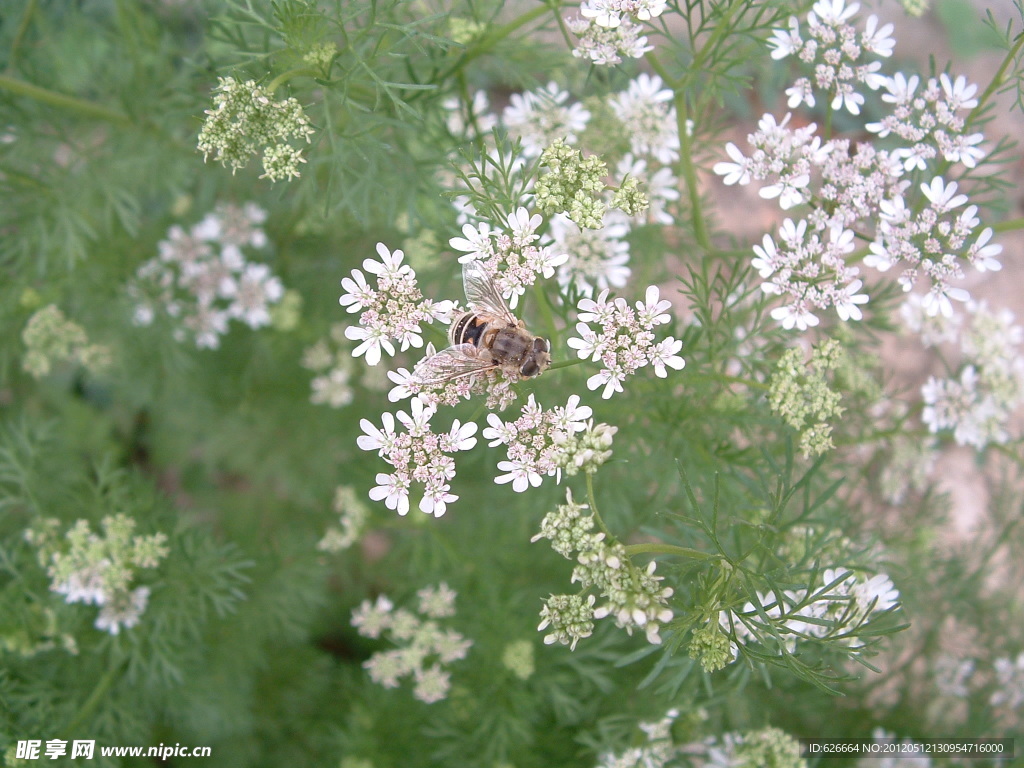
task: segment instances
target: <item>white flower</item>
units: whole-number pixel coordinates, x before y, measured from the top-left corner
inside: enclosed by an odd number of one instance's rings
[[[375,291],[369,287],[362,272],[353,269],[351,278],[343,278],[341,284],[345,292],[339,299],[339,303],[346,308],[349,313],[360,312],[371,304],[376,295]]]
[[[819,322],[818,318],[804,305],[800,303],[790,305],[776,308],[771,311],[771,317],[776,320],[781,322],[784,329],[789,330],[795,327],[802,332],[809,327],[817,326]]]
[[[588,378],[587,383],[588,389],[595,390],[603,386],[602,399],[610,399],[615,392],[623,393],[622,382],[624,378],[624,373],[616,367],[616,369],[605,369],[598,373]]]
[[[955,111],[961,109],[972,109],[978,106],[978,100],[974,97],[978,90],[978,86],[974,84],[968,84],[964,76],[957,76],[956,81],[951,81],[947,73],[942,73],[939,79],[951,110]]]
[[[508,473],[495,478],[495,483],[502,484],[512,482],[513,490],[517,492],[523,492],[530,486],[537,487],[541,485],[543,478],[529,466],[517,461],[500,461],[497,466],[498,470]]]
[[[878,29],[878,17],[873,14],[868,17],[861,39],[863,47],[879,56],[888,57],[892,55],[895,41],[891,36],[895,26],[890,22]]]
[[[539,214],[531,215],[526,207],[520,207],[513,213],[508,215],[506,221],[508,229],[512,234],[515,247],[522,248],[537,240],[539,236],[534,233],[543,222],[543,217]]]
[[[505,423],[497,414],[491,413],[487,415],[487,421],[490,426],[486,427],[482,432],[483,439],[491,441],[488,446],[493,447],[503,444],[507,444],[514,440],[518,431],[512,423]]]
[[[430,420],[436,412],[436,407],[430,406],[425,406],[423,401],[418,397],[413,397],[410,403],[410,415],[403,411],[398,411],[397,416],[399,421],[404,425],[411,436],[418,437],[430,431]]]
[[[139,587],[134,590],[120,595],[103,605],[94,625],[98,629],[106,631],[113,635],[119,634],[121,627],[130,628],[138,624],[139,620],[147,605],[150,592],[149,587]]]
[[[449,432],[449,439],[451,444],[450,451],[463,451],[472,449],[476,445],[477,440],[474,436],[479,428],[475,422],[469,422],[461,426],[459,420],[455,420]]]
[[[812,5],[812,10],[809,16],[815,15],[820,16],[822,21],[827,25],[837,25],[842,24],[849,20],[859,9],[859,3],[852,3],[849,7],[845,7],[845,0],[819,0]]]
[[[412,273],[412,268],[408,265],[401,264],[404,258],[404,252],[398,248],[392,253],[384,243],[378,242],[375,248],[382,261],[378,262],[370,259],[364,260],[363,267],[367,271],[380,277],[396,277],[400,275],[407,275]]]
[[[377,473],[376,478],[378,485],[370,490],[369,497],[375,501],[384,500],[387,508],[394,510],[403,516],[408,513],[410,506],[408,481],[396,474]]]
[[[636,307],[638,311],[637,316],[641,323],[653,326],[669,323],[671,318],[667,311],[673,305],[667,300],[660,300],[659,290],[658,286],[649,286],[646,291],[644,302],[637,302]]]
[[[668,337],[655,345],[649,354],[656,375],[661,378],[665,378],[667,374],[666,366],[680,371],[685,365],[685,360],[677,354],[682,350],[683,341]]]
[[[745,185],[750,182],[751,176],[748,167],[749,162],[735,144],[728,142],[725,147],[727,153],[734,162],[717,162],[713,168],[714,173],[724,176],[723,183],[727,185],[737,184]]]
[[[436,518],[440,518],[445,514],[447,505],[448,504],[458,500],[459,496],[449,493],[449,487],[446,485],[439,489],[432,495],[424,495],[419,505],[419,509],[424,513],[431,514]]]
[[[462,229],[464,238],[455,237],[450,239],[449,243],[453,249],[466,252],[458,259],[461,264],[478,259],[487,259],[493,255],[492,233],[489,225],[484,221],[475,227],[469,223],[465,224]]]
[[[570,337],[567,342],[569,347],[577,350],[577,353],[580,359],[585,359],[590,358],[594,361],[599,360],[604,348],[604,344],[596,332],[583,322],[577,324],[577,329],[578,337]]]
[[[855,320],[860,321],[863,316],[861,310],[857,305],[868,303],[869,297],[865,294],[856,293],[864,283],[858,279],[848,285],[841,291],[837,292],[834,305],[839,316],[843,321]]]
[[[382,416],[383,430],[379,430],[367,419],[360,419],[360,425],[365,434],[358,437],[357,442],[358,447],[363,450],[379,450],[379,455],[383,455],[393,447],[395,439],[395,419],[391,413],[385,412]]]
[[[931,202],[933,208],[939,212],[946,212],[967,203],[968,199],[967,195],[955,195],[958,186],[956,182],[950,182],[947,186],[941,176],[933,178],[929,184],[922,183],[920,187],[922,191]]]
[[[994,233],[993,229],[989,227],[982,231],[975,243],[969,249],[968,258],[980,272],[1001,270],[1002,265],[995,257],[1003,251],[1003,245],[995,243],[988,244]]]
[[[368,365],[375,366],[380,362],[382,355],[382,350],[387,351],[390,356],[394,356],[395,352],[394,346],[389,339],[385,330],[379,327],[368,327],[350,326],[345,329],[345,335],[348,339],[361,342],[352,352],[353,357],[359,357],[365,353],[365,358]]]
[[[774,29],[772,37],[767,42],[773,59],[779,60],[800,51],[803,45],[803,41],[800,35],[799,22],[796,17],[791,17],[789,21],[789,30]]]
[[[922,306],[927,316],[934,316],[940,313],[943,317],[950,318],[954,314],[950,299],[966,303],[971,297],[965,289],[954,288],[947,285],[935,285],[922,300]]]

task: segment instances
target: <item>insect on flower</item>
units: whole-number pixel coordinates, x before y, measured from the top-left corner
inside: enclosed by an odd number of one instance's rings
[[[427,385],[438,384],[499,369],[510,379],[515,380],[537,376],[551,364],[548,341],[527,331],[523,322],[512,313],[482,261],[472,261],[463,265],[463,282],[469,310],[455,317],[449,329],[450,346],[417,364],[413,376],[421,383]]]

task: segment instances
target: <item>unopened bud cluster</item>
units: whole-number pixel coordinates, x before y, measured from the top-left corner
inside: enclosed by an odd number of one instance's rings
[[[233,172],[245,167],[252,156],[262,153],[264,173],[260,176],[273,182],[300,176],[298,166],[305,161],[300,150],[288,143],[297,139],[309,143],[313,130],[300,104],[294,97],[275,102],[272,93],[252,80],[242,83],[231,77],[222,77],[213,91],[214,109],[205,111],[207,116],[199,135],[198,148],[204,155],[204,161],[211,156]]]
[[[820,455],[833,447],[829,420],[839,417],[843,412],[840,392],[830,389],[826,374],[840,366],[844,352],[838,341],[830,339],[812,350],[811,359],[805,362],[802,348],[791,348],[783,354],[770,381],[768,398],[771,409],[791,427],[800,432],[800,447],[805,458]]]
[[[538,206],[545,215],[564,213],[582,229],[600,229],[605,225],[604,218],[608,205],[604,199],[607,164],[599,157],[594,155],[584,158],[582,152],[566,144],[564,140],[558,139],[544,150],[539,161],[551,170],[538,178],[534,190]],[[626,179],[612,197],[611,207],[622,209],[628,216],[635,216],[645,211],[649,205],[636,177]]]
[[[111,356],[110,350],[105,345],[89,344],[85,329],[67,318],[56,305],[50,305],[37,311],[29,320],[21,334],[27,350],[22,364],[25,371],[37,379],[48,375],[54,367],[64,364],[80,365],[93,372],[101,370],[109,364]]]
[[[550,539],[556,552],[577,562],[571,581],[578,582],[583,590],[595,589],[606,602],[596,608],[594,595],[585,604],[582,599],[570,600],[568,595],[550,599],[542,613],[542,629],[550,623],[557,630],[544,639],[549,644],[556,641],[574,646],[577,640],[590,634],[570,634],[567,627],[585,627],[591,620],[613,615],[617,625],[631,634],[635,628],[644,631],[649,642],[659,644],[661,625],[671,620],[673,614],[666,601],[673,593],[672,588],[659,586],[662,578],[654,575],[656,564],[652,561],[645,570],[634,566],[619,542],[607,542],[605,533],[592,533],[595,522],[593,516],[582,513],[587,507],[574,502],[568,491],[566,504],[547,514],[541,524],[541,532],[531,540]]]

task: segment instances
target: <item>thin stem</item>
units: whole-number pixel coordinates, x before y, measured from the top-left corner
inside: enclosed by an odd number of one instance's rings
[[[649,52],[645,57],[655,71],[673,91],[673,102],[676,110],[677,130],[680,142],[680,165],[681,175],[685,180],[690,203],[692,224],[697,242],[707,253],[713,249],[704,218],[696,170],[692,155],[692,137],[687,129],[687,122],[689,113],[685,95],[677,80],[672,78],[656,56]]]
[[[54,107],[85,116],[125,126],[131,125],[132,121],[127,115],[89,101],[70,96],[43,88],[6,75],[0,75],[0,89],[6,90],[15,94],[27,97]]]
[[[1005,232],[1024,229],[1024,218],[1019,218],[1005,221],[992,225],[992,229],[996,232]]]
[[[272,94],[282,85],[295,77],[302,76],[315,76],[318,71],[310,67],[302,67],[286,71],[274,78],[266,87],[268,92]]]
[[[592,473],[586,472],[586,481],[588,500],[590,508],[599,527],[609,539],[615,540],[615,538],[604,522],[599,512],[596,502],[593,487]]]
[[[61,732],[74,735],[77,728],[84,723],[99,705],[123,671],[127,664],[127,660],[119,662],[112,662],[108,670],[98,682],[94,689],[67,726]]]
[[[23,42],[29,26],[38,6],[38,0],[29,0],[21,19],[13,40],[11,45],[6,72],[13,72],[15,68],[19,50]]]
[[[575,359],[565,360],[553,363],[549,366],[548,370],[555,370],[569,367],[581,364],[588,361],[581,359]]]
[[[1014,45],[1008,52],[989,84],[978,100],[977,106],[972,109],[965,122],[964,133],[974,120],[986,106],[987,101],[997,92],[1004,82],[1004,77],[1007,69],[1020,53],[1024,44],[1024,35],[1020,35]]]
[[[625,547],[626,553],[630,556],[641,554],[659,554],[674,555],[687,558],[705,560],[720,559],[720,555],[706,553],[695,549],[662,543],[642,543],[640,544],[628,545]]]

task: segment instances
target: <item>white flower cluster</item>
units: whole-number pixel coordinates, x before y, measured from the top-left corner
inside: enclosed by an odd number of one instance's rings
[[[604,386],[602,397],[607,400],[616,392],[623,392],[622,382],[639,369],[648,365],[653,366],[658,377],[666,378],[668,367],[680,371],[686,363],[678,354],[683,342],[670,336],[656,343],[653,327],[671,322],[667,311],[672,305],[666,300],[661,300],[657,286],[649,286],[643,302],[636,302],[635,310],[620,296],[609,302],[607,288],[595,299],[582,299],[578,305],[577,336],[568,339],[567,344],[576,350],[579,358],[603,363],[602,370],[588,379],[587,385],[592,391]],[[590,324],[600,326],[597,331]]]
[[[967,195],[957,194],[958,185],[953,181],[947,183],[939,176],[919,186],[928,204],[913,211],[900,196],[881,204],[876,238],[864,263],[884,273],[899,262],[907,265],[897,280],[906,292],[910,291],[920,276],[924,276],[931,286],[922,306],[929,315],[941,314],[948,317],[952,314],[951,299],[964,302],[970,297],[966,290],[955,287],[951,283],[964,279],[963,262],[967,262],[980,272],[1001,270],[1001,264],[996,258],[1004,246],[989,242],[994,234],[992,228],[986,228],[968,245],[980,223],[977,205],[970,205],[956,213],[968,200]]]
[[[538,214],[531,215],[527,208],[521,207],[506,218],[504,229],[495,229],[487,222],[481,222],[476,225],[468,224],[463,225],[463,237],[452,237],[449,242],[452,248],[463,253],[459,258],[459,262],[482,261],[512,308],[517,306],[519,299],[540,275],[548,280],[555,275],[555,268],[568,261],[568,255],[556,251],[544,243],[537,231],[543,222],[542,216]]]
[[[1010,439],[1006,427],[1013,413],[1024,400],[1024,360],[1021,356],[1021,346],[1024,341],[1024,329],[1015,324],[1015,317],[1007,308],[993,313],[985,303],[968,302],[967,308],[968,325],[959,329],[960,347],[963,355],[959,376],[947,378],[930,377],[921,390],[925,406],[921,418],[932,433],[951,429],[956,443],[982,449],[989,444],[1002,444]],[[954,336],[959,322],[952,323]]]
[[[907,145],[893,151],[893,155],[903,162],[905,170],[925,170],[929,162],[939,155],[949,163],[961,163],[968,168],[973,168],[986,154],[978,145],[985,139],[982,133],[964,135],[967,121],[957,113],[964,109],[972,109],[978,106],[977,85],[969,84],[962,75],[953,80],[943,72],[938,79],[930,78],[922,92],[916,93],[921,80],[916,74],[907,79],[901,72],[892,77],[885,79],[883,84],[887,92],[882,95],[882,100],[893,105],[892,112],[879,122],[867,124],[866,129],[882,138],[894,134]]]
[[[582,16],[566,17],[566,27],[579,38],[573,49],[573,55],[578,58],[585,58],[600,66],[613,66],[621,63],[624,57],[639,59],[646,53],[654,49],[654,45],[648,45],[648,38],[642,34],[644,27],[624,17],[617,26],[609,27],[600,25],[593,19],[589,19]]]
[[[352,354],[357,357],[365,354],[366,363],[372,366],[380,362],[383,350],[393,357],[396,351],[392,340],[400,342],[402,351],[423,346],[420,323],[436,321],[449,322],[454,305],[451,301],[434,302],[423,298],[417,284],[416,274],[411,266],[402,263],[405,253],[401,250],[390,251],[382,242],[375,247],[381,260],[365,259],[362,268],[376,276],[376,287],[371,287],[360,270],[352,270],[351,276],[340,281],[345,292],[340,298],[340,303],[350,313],[360,313],[359,325],[346,328],[345,335],[348,339],[360,342]]]
[[[595,289],[624,288],[632,270],[627,265],[630,259],[628,242],[624,239],[630,230],[628,224],[617,217],[600,229],[581,228],[563,214],[559,214],[551,219],[551,230],[558,252],[568,254],[557,272],[558,283],[563,287],[572,285],[583,295],[591,295]]]
[[[546,147],[559,138],[573,144],[577,139],[577,135],[585,129],[591,117],[591,113],[579,103],[567,104],[570,94],[552,81],[546,87],[533,91],[511,94],[508,106],[503,110],[501,123],[511,136],[521,139],[523,155],[529,158],[538,157]]]
[[[217,348],[230,320],[236,319],[255,329],[271,324],[271,308],[283,298],[285,291],[279,279],[273,275],[267,264],[248,262],[242,248],[264,249],[268,239],[260,226],[266,218],[266,212],[253,203],[242,206],[222,204],[188,231],[176,224],[169,229],[167,239],[158,243],[159,255],[141,266],[128,290],[135,303],[134,322],[144,326],[153,323],[159,310],[174,323],[174,338],[181,341],[191,336],[199,348]]]
[[[335,323],[330,330],[328,338],[320,340],[303,352],[302,366],[316,373],[311,382],[310,402],[316,405],[327,405],[333,408],[340,408],[350,404],[355,396],[354,385],[357,373],[350,345],[346,337],[346,327]],[[361,370],[361,384],[368,389],[383,390],[387,385],[387,380],[379,368],[364,366]]]
[[[351,622],[361,636],[376,639],[385,635],[399,647],[391,650],[376,652],[363,664],[373,681],[386,688],[397,688],[402,677],[411,676],[415,680],[413,696],[428,705],[445,699],[451,687],[450,674],[444,667],[465,657],[473,643],[454,630],[443,628],[439,620],[454,617],[456,593],[443,582],[436,587],[430,586],[418,591],[418,616],[410,610],[395,607],[387,596],[381,595],[372,603],[366,599],[353,613]]]
[[[620,26],[629,16],[644,22],[661,15],[667,7],[667,0],[584,0],[580,7],[580,14],[585,18],[592,19],[597,25],[608,28],[614,28]]]
[[[334,512],[340,516],[339,527],[332,527],[327,530],[324,536],[317,545],[318,550],[335,553],[349,548],[359,540],[363,533],[369,517],[370,511],[358,497],[353,488],[342,485],[336,488],[332,507]]]
[[[590,406],[579,406],[580,398],[576,395],[570,396],[565,407],[558,407],[545,411],[535,400],[531,393],[519,419],[505,423],[497,414],[489,413],[487,419],[489,425],[481,434],[491,447],[507,445],[507,460],[498,463],[498,470],[506,473],[497,477],[495,482],[499,484],[512,483],[513,491],[522,492],[531,486],[538,487],[545,476],[557,476],[559,482],[562,470],[573,466],[573,473],[578,467],[576,458],[579,452],[576,446],[578,433],[586,433],[588,427],[586,420],[593,414]]]
[[[26,531],[26,540],[38,549],[38,557],[51,579],[51,590],[64,596],[65,602],[100,606],[100,612],[95,622],[95,628],[117,635],[121,629],[135,627],[147,605],[150,591],[146,586],[132,587],[137,570],[155,568],[168,554],[166,535],[159,533],[149,536],[134,536],[135,520],[122,514],[105,517],[102,521],[102,535],[92,531],[87,520],[81,519],[75,522],[61,541],[56,534],[60,522],[51,518],[40,521],[39,526]]]
[[[645,733],[645,741],[641,745],[631,747],[620,753],[607,752],[600,755],[596,768],[636,768],[640,765],[644,768],[661,768],[667,765],[680,754],[680,747],[674,744],[671,731],[672,726],[679,715],[679,710],[673,708],[667,711],[662,720],[651,722],[642,722],[637,725]]]
[[[860,6],[839,0],[819,0],[808,18],[815,39],[803,41],[795,17],[788,31],[777,30],[771,43],[775,59],[794,54],[817,63],[818,82],[799,81],[792,91],[790,105],[814,104],[814,87],[834,91],[834,109],[842,103],[856,115],[864,99],[851,85],[859,79],[873,88],[884,86],[883,101],[892,105],[890,114],[866,127],[880,136],[895,136],[900,144],[891,151],[877,150],[865,143],[854,146],[846,139],[821,140],[815,124],[791,129],[789,114],[779,123],[771,114],[762,117],[757,131],[748,138],[752,150],[748,157],[731,142],[725,148],[731,160],[713,166],[726,184],[761,182],[760,196],[778,200],[783,211],[807,203],[812,209],[804,220],[787,219],[778,240],[766,236],[755,260],[766,293],[784,297],[786,303],[771,314],[787,328],[804,329],[819,324],[818,312],[834,307],[842,320],[860,320],[868,295],[859,292],[863,284],[859,267],[848,263],[854,251],[853,229],[874,227],[874,238],[863,264],[883,272],[902,264],[898,283],[908,292],[920,278],[928,282],[927,313],[951,315],[951,300],[967,300],[968,293],[952,284],[962,279],[965,263],[981,271],[998,270],[1001,245],[991,243],[992,229],[979,230],[978,208],[945,177],[952,162],[972,169],[983,155],[980,133],[964,135],[968,122],[958,112],[977,107],[976,86],[943,74],[918,94],[919,77],[881,76],[879,61],[858,68],[851,64],[865,49],[883,57],[892,54],[891,24],[880,28],[872,15],[860,37],[848,22]],[[925,204],[904,197],[913,188],[906,174],[932,169],[934,175],[919,186]]]
[[[797,639],[845,637],[876,616],[898,605],[899,593],[887,575],[881,573],[869,578],[844,569],[825,569],[821,574],[822,586],[797,590],[786,590],[776,596],[757,594],[758,606],[749,600],[738,613],[732,610],[719,612],[719,625],[743,645],[772,642],[778,634],[790,654],[795,650]],[[738,658],[737,649],[733,647],[733,659]],[[762,614],[769,619],[771,625],[765,624]]]
[[[831,109],[843,108],[857,116],[866,99],[855,88],[859,82],[875,91],[885,80],[878,73],[882,64],[878,60],[864,61],[866,53],[881,57],[891,57],[895,43],[891,36],[893,25],[887,24],[879,28],[877,16],[871,14],[867,21],[865,31],[859,34],[849,22],[859,9],[858,2],[845,6],[845,0],[818,0],[807,15],[808,39],[802,37],[798,18],[791,17],[788,30],[776,30],[768,43],[774,59],[782,59],[793,55],[814,69],[813,80],[800,77],[788,91],[790,109],[804,103],[811,107],[815,106],[815,88],[832,96]]]
[[[678,157],[680,143],[672,93],[657,76],[641,74],[622,91],[609,94],[607,104],[613,123],[599,130],[630,137],[630,151],[620,157],[606,159],[615,165],[618,179],[634,179],[643,186],[650,208],[632,219],[610,204],[606,206],[604,230],[580,231],[557,216],[551,224],[556,253],[568,256],[558,264],[558,280],[563,286],[573,284],[588,296],[596,288],[619,287],[628,276],[629,247],[625,239],[634,223],[650,221],[666,224],[674,222],[669,209],[679,198],[678,182],[669,165]],[[580,104],[569,104],[569,93],[551,82],[543,89],[513,96],[500,117],[488,111],[488,98],[481,92],[475,93],[471,104],[450,104],[449,128],[456,135],[483,140],[493,149],[495,127],[505,128],[511,137],[521,139],[524,157],[537,157],[558,140],[573,144],[591,121],[591,113]],[[452,246],[469,254],[472,243],[479,243],[483,254],[488,253],[485,241],[493,237],[490,223],[482,221],[466,195],[455,198],[461,223],[478,222],[464,231],[463,246]],[[477,172],[489,172],[500,166],[514,179],[524,167],[523,159],[495,156],[488,159]],[[531,206],[533,201],[529,186],[521,183],[522,192],[516,206]],[[613,195],[608,190],[605,198],[611,203]]]
[[[568,600],[569,596],[553,596],[542,612],[541,631],[550,624],[557,628],[543,640],[547,644],[558,642],[575,646],[576,642],[591,633],[568,632],[566,627],[586,625],[592,619],[600,619],[610,615],[615,617],[616,625],[632,634],[633,629],[642,630],[651,644],[660,644],[660,627],[672,619],[673,613],[666,602],[673,592],[671,587],[661,587],[662,577],[655,576],[656,563],[652,560],[645,570],[633,565],[621,544],[605,542],[605,533],[592,533],[595,523],[593,516],[582,512],[588,508],[574,502],[568,490],[566,503],[546,515],[541,524],[541,531],[530,540],[535,542],[542,538],[551,540],[553,549],[568,559],[576,561],[571,582],[579,582],[583,590],[594,588],[605,602],[595,609],[596,598],[591,594],[587,602]],[[566,616],[565,611],[571,612],[571,620]]]
[[[437,409],[426,405],[418,398],[412,398],[410,412],[398,411],[397,416],[406,432],[396,432],[395,416],[387,412],[382,415],[383,429],[379,429],[366,419],[361,419],[360,424],[365,434],[358,437],[357,444],[363,450],[376,450],[395,470],[390,474],[378,473],[376,477],[377,485],[368,493],[373,501],[384,500],[387,507],[405,516],[410,508],[409,493],[413,483],[423,484],[423,496],[418,508],[422,511],[440,518],[445,512],[448,504],[460,498],[450,492],[450,481],[455,477],[456,467],[452,453],[469,450],[475,446],[477,425],[472,422],[463,425],[456,419],[447,433],[436,434],[431,429],[430,420]]]
[[[680,141],[675,107],[671,104],[674,97],[673,90],[664,87],[660,77],[642,73],[631,81],[626,90],[611,97],[608,104],[627,131],[632,152],[639,157],[650,157],[664,164],[670,164],[679,159]]]

